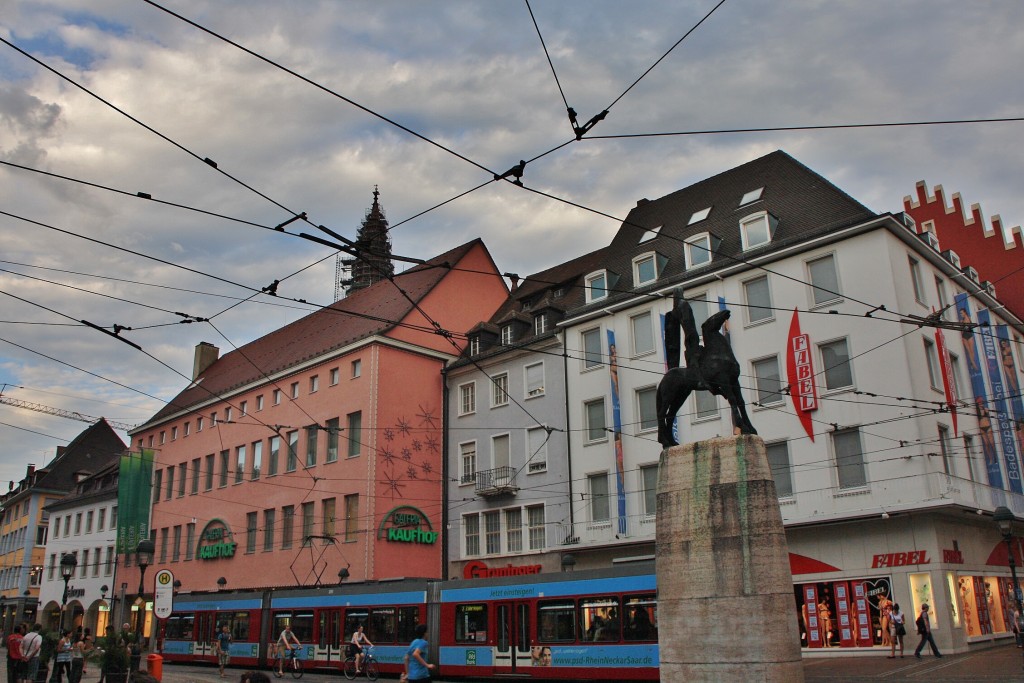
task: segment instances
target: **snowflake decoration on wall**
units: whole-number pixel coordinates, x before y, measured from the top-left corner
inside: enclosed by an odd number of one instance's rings
[[[387,441],[393,441],[395,437],[394,431],[390,428],[385,428],[383,431],[383,438]]]
[[[423,405],[419,405],[420,412],[415,415],[421,419],[421,425],[431,429],[438,429],[438,426],[436,422],[436,418],[433,413],[433,409],[424,407]]]
[[[397,425],[397,428],[399,432],[407,436],[411,433],[412,426],[410,422],[404,418],[400,418]]]

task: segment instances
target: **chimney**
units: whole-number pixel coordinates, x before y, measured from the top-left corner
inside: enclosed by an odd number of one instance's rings
[[[26,479],[31,479],[31,478],[35,471],[35,466],[34,464],[30,464],[28,465],[27,466],[26,475]]]
[[[193,381],[197,380],[207,368],[215,362],[219,357],[219,348],[207,342],[200,342],[195,348],[194,364],[193,369]]]

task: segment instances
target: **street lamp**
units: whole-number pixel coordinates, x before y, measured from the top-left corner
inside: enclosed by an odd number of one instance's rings
[[[1008,552],[1008,562],[1011,573],[1011,578],[1013,585],[1013,591],[1018,612],[1024,615],[1024,604],[1022,604],[1022,597],[1017,583],[1016,564],[1012,545],[1014,516],[1011,510],[1004,506],[999,506],[994,511],[993,518],[999,529],[1007,546]]]
[[[144,578],[146,570],[152,563],[155,550],[155,545],[153,541],[148,539],[143,539],[138,544],[136,549],[137,563],[140,569],[140,581],[138,591],[140,602],[138,609],[136,628],[136,645],[141,648],[142,635],[145,617]]]
[[[68,553],[62,556],[60,563],[60,568],[61,574],[64,584],[64,589],[62,599],[60,623],[60,629],[64,629],[64,615],[69,593],[69,581],[74,575],[77,564],[77,558],[74,554]]]

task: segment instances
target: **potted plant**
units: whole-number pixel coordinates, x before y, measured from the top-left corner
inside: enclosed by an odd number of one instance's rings
[[[109,683],[126,683],[129,671],[129,654],[124,642],[124,634],[99,639],[99,645],[92,650],[91,660],[95,661]]]

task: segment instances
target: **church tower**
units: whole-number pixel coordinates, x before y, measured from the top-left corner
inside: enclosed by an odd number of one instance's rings
[[[394,266],[391,260],[392,246],[388,231],[388,223],[384,212],[379,202],[379,189],[375,186],[372,205],[368,211],[358,231],[355,243],[360,258],[348,258],[339,260],[339,277],[338,284],[344,288],[347,294],[369,286],[394,275]],[[351,277],[345,281],[340,278],[342,265],[347,266]]]

